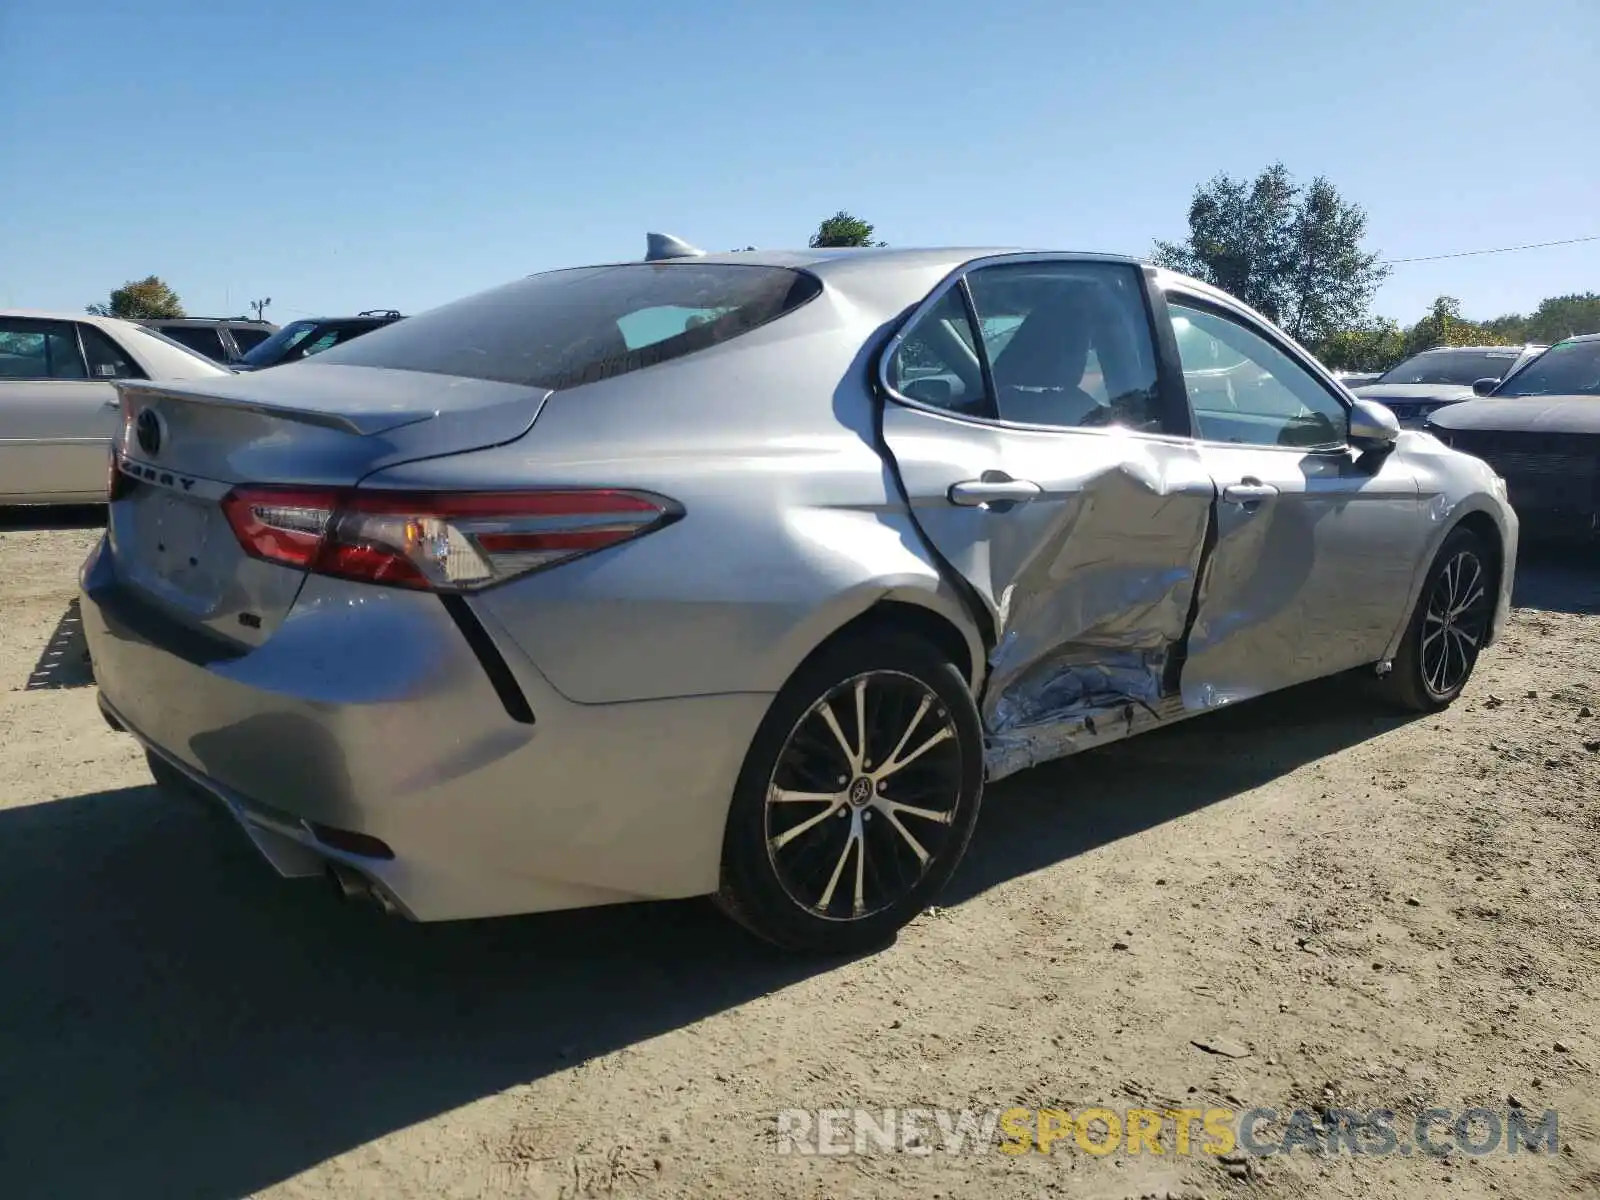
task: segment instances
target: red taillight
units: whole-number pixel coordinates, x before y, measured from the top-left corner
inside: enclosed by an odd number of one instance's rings
[[[669,500],[643,493],[611,489],[542,490],[508,493],[429,493],[271,487],[237,487],[223,500],[223,509],[242,548],[255,557],[321,573],[387,585],[440,590],[471,590],[636,538],[676,518],[681,511]]]
[[[114,502],[123,498],[133,491],[137,482],[121,470],[117,452],[113,446],[109,461],[107,494],[108,502]]]

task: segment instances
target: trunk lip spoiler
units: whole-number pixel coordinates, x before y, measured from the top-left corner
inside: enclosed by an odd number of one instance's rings
[[[193,402],[255,413],[298,423],[334,429],[362,436],[370,436],[430,420],[440,415],[438,408],[352,414],[217,394],[202,387],[187,388],[167,382],[129,380],[116,383],[119,394]]]

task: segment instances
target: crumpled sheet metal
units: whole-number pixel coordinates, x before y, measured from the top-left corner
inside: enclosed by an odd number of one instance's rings
[[[1070,664],[1058,661],[1039,673],[1041,681],[1036,687],[1017,687],[996,705],[996,725],[986,740],[985,760],[988,778],[993,780],[1095,745],[1120,738],[1163,718],[1159,683],[1168,658],[1164,650],[1153,653],[1098,654],[1093,662]]]
[[[1151,504],[1154,478],[1117,471],[1096,479],[1065,519],[1078,525],[1064,532],[1050,561],[1029,565],[1006,590],[998,607],[1003,629],[990,658],[990,672],[982,712],[987,733],[986,766],[991,780],[1120,736],[1156,722],[1171,687],[1171,655],[1185,637],[1211,504],[1209,496],[1191,491]],[[1174,540],[1193,548],[1190,561],[1174,567],[1169,557]],[[1138,515],[1120,521],[1120,512]]]

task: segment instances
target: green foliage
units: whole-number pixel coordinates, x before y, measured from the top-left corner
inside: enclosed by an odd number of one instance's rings
[[[1438,347],[1494,344],[1504,340],[1503,336],[1485,329],[1479,324],[1462,318],[1459,299],[1448,296],[1439,296],[1434,302],[1427,315],[1407,330],[1405,338],[1404,357]]]
[[[1455,297],[1439,296],[1420,320],[1404,329],[1388,319],[1371,319],[1331,333],[1313,346],[1318,357],[1332,369],[1384,370],[1417,353],[1439,347],[1459,346],[1518,345],[1528,342],[1550,344],[1576,334],[1600,332],[1600,293],[1591,292],[1546,298],[1531,315],[1509,314],[1482,321],[1471,321],[1462,315],[1460,303]]]
[[[182,318],[185,313],[178,295],[159,277],[152,275],[142,280],[126,282],[123,287],[111,291],[108,304],[90,304],[85,310],[92,315],[117,317],[127,319]]]
[[[1368,217],[1360,207],[1342,199],[1330,181],[1319,175],[1306,187],[1296,185],[1284,164],[1276,163],[1249,182],[1220,174],[1196,190],[1188,212],[1189,234],[1183,243],[1156,242],[1154,261],[1219,286],[1259,310],[1300,341],[1311,345],[1362,323],[1375,290],[1389,271],[1377,262],[1377,254],[1362,249]]]
[[[1528,342],[1550,344],[1577,334],[1600,332],[1600,293],[1588,292],[1546,298],[1531,315],[1508,314],[1479,323],[1474,327],[1480,331],[1485,343],[1519,344]]]
[[[816,233],[811,236],[809,246],[813,248],[829,248],[886,246],[884,241],[873,242],[874,225],[855,217],[843,209],[821,222]]]
[[[1375,317],[1358,326],[1334,332],[1316,346],[1316,353],[1324,364],[1334,370],[1368,371],[1385,370],[1405,357],[1405,334],[1394,321]]]
[[[1600,293],[1587,292],[1580,294],[1575,293],[1545,299],[1527,320],[1524,328],[1525,340],[1552,344],[1561,339],[1583,333],[1600,332]]]

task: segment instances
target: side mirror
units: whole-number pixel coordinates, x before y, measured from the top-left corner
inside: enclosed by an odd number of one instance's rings
[[[1474,394],[1481,397],[1491,394],[1501,381],[1493,377],[1477,379],[1472,386]]]
[[[1394,414],[1385,406],[1372,400],[1357,399],[1350,410],[1348,437],[1350,443],[1359,450],[1371,450],[1384,449],[1393,445],[1400,433],[1400,425]]]

